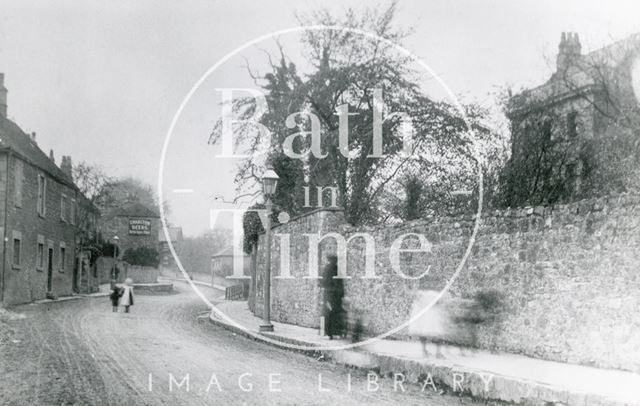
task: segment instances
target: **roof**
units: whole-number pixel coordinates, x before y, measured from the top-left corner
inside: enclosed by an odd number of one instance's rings
[[[520,101],[526,104],[534,103],[543,104],[552,103],[569,95],[574,95],[578,92],[588,92],[598,85],[598,80],[602,80],[602,71],[598,71],[597,66],[605,67],[608,73],[621,66],[629,56],[640,53],[640,32],[626,38],[580,56],[564,73],[556,72],[544,83],[513,96],[511,101]],[[514,109],[515,113],[522,109]]]
[[[134,202],[124,207],[116,208],[114,214],[117,217],[151,217],[158,218],[160,217],[156,211],[138,202]]]
[[[234,254],[234,250],[233,246],[229,246],[225,248],[212,255],[211,258],[226,256],[235,256]],[[242,256],[247,257],[249,256],[246,253]]]
[[[181,241],[183,240],[183,236],[182,229],[181,227],[168,227],[168,231],[171,242],[176,242]],[[158,237],[160,242],[167,242],[164,231],[165,230],[161,229],[159,231],[159,237]]]
[[[227,246],[229,247],[226,247],[216,253],[212,255],[212,259],[213,257],[226,256],[233,256],[233,247],[231,246]]]
[[[0,116],[0,147],[9,149],[18,156],[27,162],[35,166],[46,173],[59,182],[77,190],[77,188],[70,177],[65,174],[38,146],[19,126],[12,121],[4,117]]]

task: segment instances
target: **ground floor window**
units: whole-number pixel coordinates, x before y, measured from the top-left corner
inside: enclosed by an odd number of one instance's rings
[[[60,272],[64,272],[65,270],[67,257],[66,259],[66,247],[65,243],[61,242],[60,245]]]
[[[44,244],[42,243],[38,243],[37,258],[37,265],[39,269],[43,269],[44,261]]]
[[[37,238],[36,267],[37,270],[42,271],[44,268],[44,236],[38,234]]]
[[[15,231],[13,232],[12,255],[12,263],[14,268],[20,268],[21,262],[21,233]]]

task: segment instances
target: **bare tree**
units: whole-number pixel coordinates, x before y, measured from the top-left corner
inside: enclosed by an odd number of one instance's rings
[[[73,167],[72,173],[74,182],[78,187],[83,195],[91,202],[96,204],[105,197],[109,186],[113,179],[105,173],[102,167],[88,163],[83,161]]]

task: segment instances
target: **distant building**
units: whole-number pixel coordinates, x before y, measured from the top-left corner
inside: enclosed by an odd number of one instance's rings
[[[509,102],[508,116],[511,122],[512,136],[512,164],[539,158],[527,146],[527,142],[536,137],[551,146],[552,150],[540,155],[540,160],[549,159],[555,166],[546,167],[553,179],[562,179],[563,190],[558,190],[558,199],[580,195],[584,180],[592,168],[588,158],[595,148],[613,138],[617,125],[626,113],[637,115],[639,95],[634,95],[632,80],[632,69],[638,70],[638,57],[640,53],[640,33],[590,53],[582,54],[582,47],[577,33],[562,33],[556,60],[556,70],[544,84],[513,96]],[[529,175],[522,170],[518,175],[522,178]],[[521,187],[532,187],[524,182],[520,182]],[[539,184],[533,186],[542,188],[546,185]],[[556,152],[551,158],[549,152]]]
[[[77,202],[76,225],[76,246],[77,251],[75,268],[79,273],[78,278],[75,279],[76,287],[75,291],[82,293],[93,293],[99,291],[100,278],[95,260],[99,254],[95,249],[94,243],[98,241],[99,232],[98,225],[100,217],[100,211],[90,200],[80,194]],[[70,158],[68,158],[69,165],[71,165]],[[69,173],[71,172],[71,168],[69,168]]]
[[[170,250],[168,241],[163,229],[160,227],[158,238],[159,242],[160,263],[160,267],[164,270],[175,273],[179,271],[174,258]],[[182,227],[168,227],[168,232],[170,241],[174,247],[183,241]]]
[[[225,287],[225,298],[228,300],[247,300],[249,293],[250,280],[246,279],[227,278],[233,275],[236,262],[241,260],[243,264],[243,275],[250,277],[251,261],[251,257],[244,253],[240,258],[234,254],[234,248],[230,246],[223,249],[211,256],[211,281],[212,285]]]
[[[233,274],[234,262],[238,260],[234,254],[234,248],[231,246],[223,249],[211,256],[211,272],[213,277],[224,278]],[[244,275],[249,275],[250,263],[250,256],[245,254],[242,257],[244,271]]]
[[[118,245],[120,252],[120,256],[128,249],[144,247],[156,249],[159,249],[160,216],[155,210],[137,202],[129,203],[122,207],[115,208],[105,215],[101,216],[101,224],[100,229],[104,238],[109,241],[113,241],[113,237],[117,236],[119,240]]]
[[[51,153],[49,158],[37,145],[35,134],[28,135],[7,117],[7,90],[4,85],[4,74],[0,74],[0,235],[4,237],[0,250],[0,302],[7,305],[28,302],[50,296],[69,295],[79,290],[81,268],[76,260],[76,241],[78,201],[83,197],[71,179],[70,168],[70,158],[64,157],[65,170],[56,166]]]

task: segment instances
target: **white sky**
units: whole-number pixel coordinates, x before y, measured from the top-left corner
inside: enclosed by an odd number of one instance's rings
[[[53,147],[58,163],[62,155],[71,155],[75,162],[83,160],[99,164],[116,176],[132,175],[156,186],[162,144],[173,115],[190,88],[211,65],[238,46],[258,36],[297,25],[293,14],[323,3],[335,10],[362,2],[289,0],[255,1],[77,1],[59,0],[55,2],[15,0],[0,0],[0,72],[4,72],[9,101],[9,116],[27,132],[36,131],[39,144],[46,153]],[[462,100],[489,103],[496,87],[511,84],[516,87],[537,85],[549,76],[561,31],[578,31],[585,51],[591,50],[640,30],[640,6],[632,1],[590,1],[438,0],[400,0],[398,23],[416,25],[416,33],[405,42],[406,47],[424,59]],[[172,209],[171,222],[182,225],[186,234],[196,234],[208,228],[210,204],[206,196],[218,193],[233,198],[231,163],[211,160],[212,154],[206,147],[208,132],[216,117],[217,104],[213,88],[229,86],[251,86],[237,58],[208,80],[207,85],[193,102],[201,107],[188,109],[176,128],[179,140],[172,143],[168,157],[167,193]],[[172,188],[192,188],[196,193],[189,195],[171,195]]]

